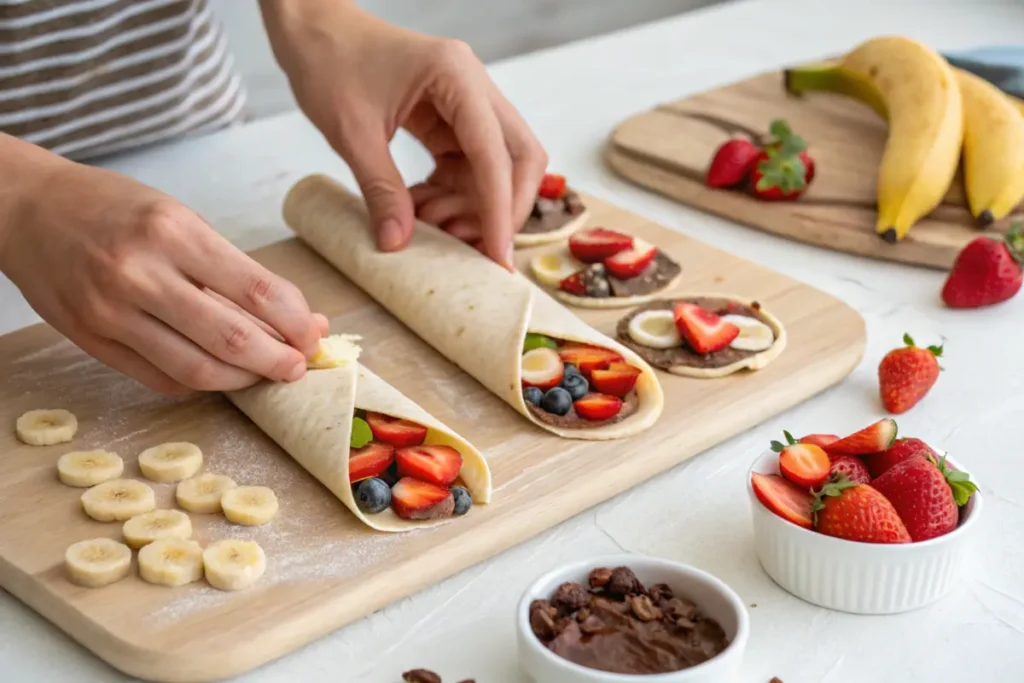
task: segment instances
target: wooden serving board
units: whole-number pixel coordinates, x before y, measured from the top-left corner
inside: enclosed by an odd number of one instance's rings
[[[836,250],[882,259],[948,270],[960,249],[979,233],[966,207],[961,180],[958,175],[943,203],[929,216],[914,226],[904,240],[895,245],[884,242],[874,231],[876,216],[876,178],[888,130],[886,122],[864,104],[840,95],[818,92],[795,98],[784,91],[781,72],[773,72],[661,106],[626,120],[615,129],[606,150],[606,160],[616,172],[636,183],[694,207],[770,233]],[[816,163],[816,175],[804,196],[795,202],[762,202],[742,190],[713,190],[704,185],[705,172],[717,147],[731,136],[744,135],[756,139],[767,134],[771,120],[782,117],[807,141]],[[989,229],[1005,231],[1009,218]]]
[[[865,344],[865,325],[858,314],[838,300],[780,274],[715,249],[589,197],[592,224],[613,225],[657,243],[684,265],[679,292],[720,292],[757,297],[788,326],[789,348],[767,369],[718,380],[694,380],[659,373],[666,395],[665,413],[655,428],[627,440],[599,443],[562,440],[535,427],[411,333],[302,243],[291,239],[254,252],[255,259],[300,285],[313,308],[331,316],[333,330],[364,335],[364,364],[477,445],[491,463],[494,482],[493,503],[445,526],[398,535],[378,534],[358,524],[342,504],[218,394],[179,400],[159,397],[92,360],[43,324],[0,337],[0,431],[0,582],[8,590],[109,663],[128,674],[161,681],[203,681],[241,674],[516,544],[683,461],[842,380],[859,363]],[[202,583],[174,589],[145,584],[134,575],[102,589],[80,589],[64,578],[63,550],[74,541],[102,536],[120,539],[120,525],[92,522],[79,509],[81,491],[60,485],[55,475],[55,461],[65,451],[105,447],[124,456],[127,477],[138,477],[137,454],[146,447],[169,440],[191,440],[204,450],[206,471],[225,473],[241,484],[261,484],[273,487],[280,499],[279,517],[264,527],[234,527],[217,515],[192,515],[196,538],[204,545],[219,538],[238,537],[257,540],[268,554],[268,572],[256,587],[237,593],[221,593]],[[14,422],[25,410],[60,406],[76,413],[81,426],[73,444],[43,448],[21,445],[14,436]],[[610,334],[621,311],[581,311],[583,318]],[[154,484],[161,507],[173,506],[173,485]]]

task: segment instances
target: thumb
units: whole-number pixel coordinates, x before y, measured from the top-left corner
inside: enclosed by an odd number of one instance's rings
[[[366,202],[372,224],[376,233],[378,248],[384,251],[393,251],[403,248],[411,238],[414,221],[414,206],[410,195],[390,153],[388,142],[382,131],[375,134],[363,135],[352,145],[347,159]]]

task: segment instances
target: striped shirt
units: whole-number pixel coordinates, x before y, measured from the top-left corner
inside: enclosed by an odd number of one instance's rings
[[[228,125],[242,119],[246,96],[227,49],[225,36],[206,0],[0,0],[0,130],[69,158],[81,159]]]

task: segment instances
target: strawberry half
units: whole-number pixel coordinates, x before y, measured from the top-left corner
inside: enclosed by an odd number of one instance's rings
[[[605,421],[613,418],[620,413],[623,404],[622,400],[614,396],[598,393],[591,393],[574,402],[574,406],[578,415],[590,421]]]
[[[524,353],[521,361],[522,365],[522,378],[524,387],[535,387],[546,390],[559,385],[562,381],[562,377],[565,373],[565,365],[556,350],[546,346],[542,346]]]
[[[752,476],[752,487],[757,498],[769,511],[786,520],[801,527],[808,529],[813,527],[812,512],[813,496],[808,492],[800,488],[778,475],[765,475],[754,472]]]
[[[784,444],[778,441],[771,441],[771,449],[779,454],[779,465],[782,475],[791,482],[805,488],[815,488],[827,481],[829,477],[831,464],[828,456],[822,448],[814,444],[798,443],[787,430],[783,432],[788,443]]]
[[[897,434],[897,425],[894,419],[885,418],[855,433],[829,444],[824,448],[829,455],[861,455],[883,451],[891,445]]]
[[[564,176],[555,174],[544,174],[538,190],[538,195],[545,198],[555,200],[563,198],[566,194],[567,186],[566,178]]]
[[[373,441],[360,449],[350,449],[349,462],[349,473],[350,483],[355,483],[365,479],[377,477],[385,472],[394,460],[395,454],[394,447],[390,444]]]
[[[399,477],[408,477],[442,486],[450,486],[457,478],[462,466],[462,455],[452,447],[441,445],[424,445],[420,446],[398,449],[395,456]]]
[[[816,515],[815,528],[819,533],[852,541],[868,543],[910,543],[912,539],[894,506],[884,495],[868,484],[859,484],[846,480],[828,483],[816,493],[813,508]]]
[[[654,245],[635,239],[633,248],[622,251],[604,260],[604,265],[608,273],[621,280],[627,280],[638,276],[653,262],[658,250]]]
[[[406,477],[399,480],[391,489],[391,506],[396,515],[406,520],[426,520],[450,517],[454,511],[454,495],[445,487],[411,478]]]
[[[612,362],[607,369],[595,369],[590,372],[590,384],[598,392],[622,398],[626,396],[634,387],[641,372],[640,370],[624,362]]]
[[[575,258],[585,263],[598,263],[620,252],[632,249],[634,241],[631,236],[600,227],[581,230],[575,233],[569,240],[569,250]]]
[[[725,348],[739,335],[740,329],[735,325],[725,321],[713,313],[693,303],[681,302],[675,305],[673,313],[677,329],[687,344],[695,351],[702,354],[711,353]]]
[[[823,448],[834,442],[839,440],[839,436],[831,434],[810,434],[798,439],[798,443],[804,443],[813,444]]]
[[[396,418],[379,413],[367,412],[366,418],[375,439],[399,448],[422,444],[427,435],[427,428],[412,421]]]
[[[579,271],[560,281],[559,288],[564,291],[579,296],[586,296],[586,285],[584,275],[584,271]]]
[[[580,372],[589,379],[594,370],[608,368],[612,362],[622,362],[622,358],[618,353],[603,348],[575,343],[569,343],[559,349],[558,353],[562,361],[575,365]]]
[[[722,188],[735,187],[748,178],[756,163],[761,153],[761,149],[747,139],[732,139],[721,145],[716,152],[709,167],[705,181],[707,186],[714,188]]]

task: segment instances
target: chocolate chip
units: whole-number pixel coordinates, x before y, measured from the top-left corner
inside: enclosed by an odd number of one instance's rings
[[[538,203],[535,201],[531,210],[530,218],[539,219],[543,218],[543,213]]]
[[[408,683],[442,683],[440,676],[433,672],[425,669],[415,669],[403,673],[401,678]]]
[[[623,598],[631,594],[642,592],[644,588],[633,572],[627,567],[618,567],[613,570],[605,590],[611,595]]]
[[[683,600],[678,598],[672,598],[665,603],[661,607],[664,613],[678,624],[680,620],[685,621],[693,619],[697,612],[697,608],[695,604],[687,600]],[[692,628],[691,624],[688,628]]]
[[[607,277],[604,265],[600,263],[588,265],[584,270],[583,275],[583,281],[585,293],[588,297],[594,297],[601,298],[611,296],[611,287]]]
[[[755,311],[759,311],[761,310],[761,306],[760,302],[756,301],[754,301],[750,304],[750,308],[754,310]]]
[[[639,619],[644,622],[654,621],[663,618],[663,612],[655,606],[647,595],[634,595],[629,597],[630,605],[633,614]]]
[[[648,594],[653,602],[657,604],[664,600],[670,600],[674,598],[674,595],[671,588],[665,584],[655,584],[648,589]]]
[[[558,613],[556,609],[549,604],[546,600],[536,600],[531,603],[530,610],[530,622],[531,628],[535,635],[542,640],[554,637],[557,633],[555,619]]]
[[[574,192],[570,191],[566,193],[564,200],[564,206],[569,213],[574,216],[578,215],[583,212],[585,208],[579,196]]]
[[[566,582],[559,586],[551,600],[551,604],[556,607],[562,614],[570,614],[586,606],[589,600],[589,593],[581,584],[573,582]]]
[[[612,570],[607,568],[596,568],[590,573],[589,580],[589,585],[594,589],[604,588],[608,583],[612,575]]]

